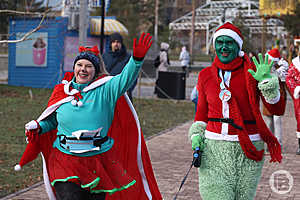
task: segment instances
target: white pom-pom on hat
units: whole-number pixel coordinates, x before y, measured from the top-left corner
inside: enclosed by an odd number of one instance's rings
[[[77,104],[78,107],[80,107],[84,104],[83,103],[82,101],[78,101]]]
[[[294,94],[293,95],[295,99],[298,99],[299,97],[300,90],[300,86],[296,86],[296,88],[294,90]]]
[[[243,57],[245,55],[244,51],[240,51],[239,53],[239,57]]]
[[[16,171],[20,171],[22,167],[18,164],[16,166],[15,164],[14,170]]]
[[[75,106],[77,105],[77,102],[74,98],[71,102],[72,105]]]

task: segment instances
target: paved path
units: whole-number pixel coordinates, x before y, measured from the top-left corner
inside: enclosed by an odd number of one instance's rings
[[[267,154],[263,171],[263,175],[257,190],[257,194],[255,200],[300,200],[300,156],[296,156],[297,142],[295,133],[296,131],[296,123],[294,117],[294,113],[291,100],[289,97],[286,112],[283,119],[283,128],[284,132],[283,137],[283,160],[281,164],[268,163],[270,159]],[[147,141],[147,144],[156,178],[163,197],[166,200],[172,200],[179,187],[180,184],[190,165],[192,153],[190,144],[187,137],[188,130],[192,122],[190,121],[156,136]],[[193,168],[190,173],[177,199],[180,200],[201,199],[198,189],[197,169]],[[47,198],[43,183],[38,183],[32,187],[20,192],[1,199],[2,200],[19,200],[24,199],[29,200],[38,199],[43,200]],[[288,191],[290,181],[285,174],[280,173],[278,170],[284,170],[288,172],[294,180],[290,191],[284,194],[279,194]],[[274,189],[272,190],[269,182],[271,177],[274,177]],[[278,172],[274,175],[271,175],[275,172]]]

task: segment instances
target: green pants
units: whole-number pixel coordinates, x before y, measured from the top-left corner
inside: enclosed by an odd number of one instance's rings
[[[256,193],[256,189],[261,177],[261,173],[264,161],[257,162],[247,158],[241,148],[239,142],[221,141],[205,139],[205,143],[206,145],[202,156],[201,165],[199,169],[199,188],[200,194],[203,200],[253,200]],[[261,141],[252,142],[258,150],[262,150],[265,144]]]

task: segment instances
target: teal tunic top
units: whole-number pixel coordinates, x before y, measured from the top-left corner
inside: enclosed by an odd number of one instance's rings
[[[108,131],[112,123],[114,116],[114,111],[117,100],[121,96],[128,90],[137,78],[142,61],[136,61],[131,57],[121,73],[115,76],[105,83],[94,89],[85,92],[81,91],[90,84],[76,84],[73,79],[70,86],[80,91],[83,98],[79,100],[84,104],[81,106],[75,106],[68,102],[63,104],[53,113],[45,119],[39,122],[42,130],[41,134],[57,128],[57,135],[72,136],[72,132],[80,130],[95,130],[101,128],[100,135],[103,137],[107,136]],[[109,150],[113,145],[113,139],[111,138],[101,145],[101,149],[78,154],[79,153],[73,153],[66,149],[61,147],[59,138],[57,138],[53,145],[61,151],[68,154],[80,156],[92,156]]]

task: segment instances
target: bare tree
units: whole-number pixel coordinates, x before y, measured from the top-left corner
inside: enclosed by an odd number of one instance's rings
[[[0,37],[0,44],[16,43],[21,42],[27,39],[31,35],[35,32],[39,30],[46,17],[50,16],[51,11],[55,8],[59,6],[59,4],[52,7],[49,7],[49,0],[46,1],[46,6],[36,10],[40,10],[40,12],[31,11],[31,7],[33,6],[34,2],[34,0],[24,0],[23,4],[26,6],[23,6],[24,11],[21,11],[16,8],[16,10],[8,9],[0,9],[0,15],[9,16],[27,16],[34,17],[32,16],[41,17],[41,19],[38,25],[30,31],[24,34],[25,35],[21,38],[16,40],[12,40],[8,39],[3,40],[2,41]],[[0,8],[3,7],[7,6],[9,2],[7,1],[0,5]],[[42,1],[43,2],[39,2],[38,1],[39,5],[44,2]],[[9,38],[9,36],[6,32],[7,37],[5,38]]]

